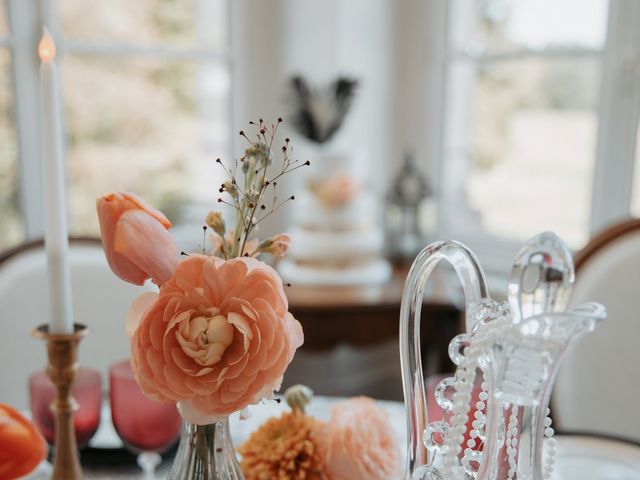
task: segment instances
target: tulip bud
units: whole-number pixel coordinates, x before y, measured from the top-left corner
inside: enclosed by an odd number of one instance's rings
[[[176,245],[168,230],[171,224],[163,213],[148,206],[136,195],[125,193],[113,193],[97,199],[97,209],[100,225],[103,246],[107,260],[113,272],[125,281],[141,286],[149,277],[159,286],[172,276],[177,264]]]
[[[46,457],[47,450],[45,441],[34,424],[21,413],[9,405],[0,403],[0,478],[7,479],[22,478],[37,467]]]

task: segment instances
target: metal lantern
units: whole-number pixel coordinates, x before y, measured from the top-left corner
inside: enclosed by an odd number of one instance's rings
[[[387,196],[386,209],[386,222],[387,252],[390,257],[397,260],[412,259],[425,245],[425,235],[430,209],[432,191],[427,178],[423,171],[419,168],[415,156],[411,154],[406,154],[402,165],[392,184]]]

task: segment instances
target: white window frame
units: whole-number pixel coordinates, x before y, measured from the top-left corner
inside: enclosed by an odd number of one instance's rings
[[[611,223],[629,216],[633,182],[633,174],[640,107],[640,30],[636,27],[640,16],[640,2],[633,0],[610,0],[606,45],[603,50],[577,49],[520,50],[515,52],[495,55],[479,55],[471,51],[452,51],[449,46],[451,16],[461,14],[453,11],[452,3],[447,3],[444,34],[446,36],[441,97],[443,101],[442,131],[440,141],[440,179],[438,229],[439,236],[454,237],[470,244],[490,271],[504,274],[518,245],[495,237],[482,230],[478,217],[467,205],[464,190],[464,180],[469,168],[469,159],[464,153],[468,139],[464,123],[457,120],[468,112],[474,71],[477,65],[518,58],[557,58],[596,57],[602,60],[602,77],[599,97],[597,150],[595,156],[590,223],[591,234]],[[465,69],[465,63],[467,70],[456,78],[450,75],[452,67]],[[460,151],[453,156],[448,150],[452,147]],[[462,22],[472,20],[461,18]],[[460,204],[467,208],[459,209]]]
[[[36,3],[17,0],[8,0],[8,6],[13,74],[14,107],[18,153],[19,174],[18,178],[19,186],[20,210],[25,232],[26,239],[36,238],[43,235],[43,201],[41,185],[41,155],[40,96],[38,63],[36,57],[37,47],[36,32],[41,31],[40,13],[36,8]]]
[[[610,7],[607,40],[604,55],[602,85],[600,97],[598,143],[594,176],[591,227],[592,233],[615,221],[629,217],[633,186],[633,175],[636,158],[636,148],[640,110],[640,30],[637,25],[640,20],[640,2],[632,0],[610,0]]]
[[[88,54],[121,58],[142,57],[171,60],[188,60],[200,62],[221,62],[226,64],[232,79],[235,75],[233,58],[235,54],[234,35],[235,2],[228,0],[227,9],[228,47],[222,48],[196,46],[190,47],[179,47],[167,45],[153,46],[139,46],[114,42],[102,43],[64,39],[60,33],[55,0],[28,1],[24,0],[7,0],[10,35],[0,39],[0,47],[8,47],[11,51],[13,75],[14,107],[18,150],[20,211],[24,227],[26,240],[41,237],[43,233],[43,201],[41,187],[41,149],[39,61],[37,57],[37,44],[42,34],[42,26],[46,25],[56,43],[59,58],[63,58],[65,54]],[[228,115],[229,125],[234,125],[237,112],[234,87],[235,81],[231,81]],[[207,0],[198,0],[203,9],[207,9]],[[230,140],[230,148],[233,141],[233,135]]]

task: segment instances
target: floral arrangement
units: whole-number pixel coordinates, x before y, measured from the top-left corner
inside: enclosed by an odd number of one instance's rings
[[[281,384],[282,377],[296,350],[303,342],[302,327],[288,311],[288,304],[282,281],[274,269],[256,258],[261,254],[284,255],[291,240],[285,233],[262,240],[254,237],[259,223],[294,197],[278,201],[277,186],[281,177],[310,163],[290,159],[291,147],[289,139],[284,140],[280,148],[281,164],[273,166],[273,151],[281,119],[271,126],[261,120],[250,123],[256,134],[239,133],[249,143],[244,155],[229,166],[217,159],[229,178],[220,186],[218,203],[230,206],[235,214],[234,227],[228,230],[221,211],[208,212],[203,231],[209,232],[210,248],[203,244],[201,252],[185,253],[178,259],[176,246],[169,231],[171,224],[163,213],[152,208],[134,194],[114,193],[99,198],[97,202],[103,245],[108,262],[114,273],[124,280],[139,285],[150,279],[159,286],[159,291],[145,293],[134,301],[127,319],[127,331],[131,336],[131,361],[136,380],[147,396],[159,402],[176,402],[184,419],[199,425],[211,423],[262,399],[271,397]]]
[[[399,478],[401,474],[401,459],[396,440],[390,428],[387,413],[377,407],[372,399],[365,397],[356,397],[334,405],[328,423],[304,414],[304,405],[310,401],[309,396],[302,403],[299,398],[305,387],[295,385],[284,394],[292,410],[266,422],[238,449],[243,457],[241,465],[246,480],[276,479],[281,480],[386,480]]]

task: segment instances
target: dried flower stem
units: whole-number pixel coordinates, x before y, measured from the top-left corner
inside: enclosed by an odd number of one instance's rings
[[[257,130],[254,141],[243,131],[238,132],[249,144],[244,154],[239,160],[235,160],[233,169],[226,167],[219,158],[215,161],[221,164],[230,181],[225,182],[220,189],[220,193],[227,193],[231,198],[231,202],[220,197],[217,202],[233,207],[236,211],[235,228],[230,250],[223,248],[221,253],[227,258],[239,257],[244,254],[247,243],[259,223],[274,213],[286,203],[294,199],[293,195],[278,204],[276,194],[277,180],[287,174],[311,163],[307,161],[303,163],[298,160],[291,160],[290,155],[292,151],[290,140],[286,139],[281,149],[282,161],[282,166],[273,178],[268,179],[268,172],[272,159],[272,151],[282,119],[278,118],[277,122],[268,125],[261,119],[257,122],[249,122],[251,126]],[[270,186],[273,196],[270,209],[258,218],[258,210],[266,210],[265,198]],[[238,165],[243,174],[242,182],[238,182]]]

